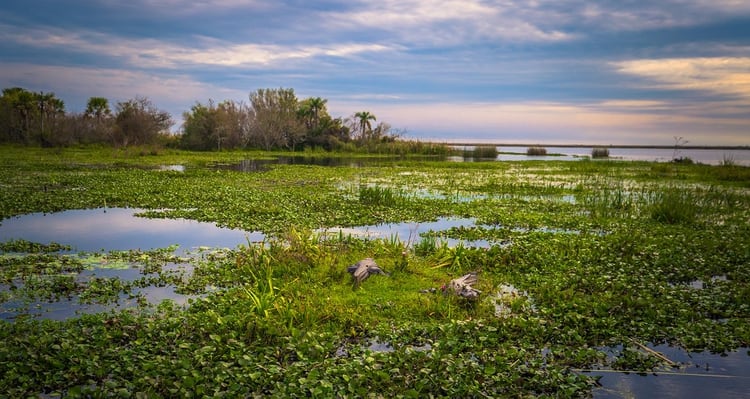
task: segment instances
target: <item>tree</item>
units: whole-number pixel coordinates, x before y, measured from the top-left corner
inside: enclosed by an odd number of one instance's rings
[[[280,89],[259,89],[249,95],[252,119],[249,132],[249,144],[268,150],[275,148],[281,148],[292,149],[304,139],[305,127],[298,116],[299,104],[293,89],[278,88]]]
[[[56,98],[54,93],[48,93],[40,92],[34,94],[34,100],[38,113],[36,113],[38,120],[38,128],[36,136],[39,138],[39,143],[44,146],[52,145],[52,132],[54,131],[53,126],[49,126],[56,122],[57,117],[65,115],[64,106],[64,102],[60,99]]]
[[[113,123],[112,112],[110,108],[108,99],[101,97],[90,97],[87,103],[87,107],[83,115],[85,130],[79,137],[85,142],[96,142],[111,138],[112,136]]]
[[[350,130],[344,123],[341,118],[332,118],[326,114],[319,121],[317,128],[309,132],[306,138],[305,144],[315,147],[320,146],[327,150],[332,150],[339,147],[344,143],[350,141]]]
[[[30,143],[32,121],[36,113],[35,94],[20,87],[3,89],[0,104],[1,109],[2,107],[1,124],[2,131],[7,137],[7,141],[16,142],[20,142],[26,144]]]
[[[181,146],[188,149],[199,150],[240,148],[245,146],[249,129],[249,108],[242,103],[229,100],[223,101],[217,105],[210,99],[207,105],[198,103],[192,107],[190,112],[186,112],[182,115],[185,121],[182,128]]]
[[[193,150],[207,150],[215,146],[211,144],[211,139],[215,134],[216,126],[216,122],[212,112],[214,107],[212,100],[209,100],[208,106],[198,103],[191,107],[191,111],[183,113],[184,122],[182,128],[181,147]]]
[[[149,99],[140,97],[123,102],[118,102],[112,138],[114,144],[119,145],[126,146],[130,144],[136,145],[151,144],[155,143],[160,134],[165,133],[173,123],[171,116],[167,112],[157,109]]]
[[[299,108],[299,114],[304,120],[308,131],[313,131],[318,128],[321,118],[328,116],[326,105],[328,100],[318,97],[311,97],[301,101]]]
[[[88,101],[85,113],[86,116],[92,118],[96,119],[98,121],[111,116],[111,111],[109,105],[108,99],[101,97],[90,97]]]
[[[367,141],[372,130],[371,122],[376,120],[376,116],[367,111],[356,112],[354,117],[359,119],[360,134],[360,138],[365,141]]]

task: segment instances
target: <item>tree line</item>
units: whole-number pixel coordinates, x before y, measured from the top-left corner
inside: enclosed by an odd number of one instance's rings
[[[156,107],[148,98],[140,97],[116,103],[113,110],[108,99],[101,97],[90,97],[83,113],[66,112],[64,102],[52,93],[34,92],[18,87],[3,89],[0,98],[0,143],[9,143],[55,147],[85,144],[104,144],[120,147],[144,145],[162,145],[192,150],[214,150],[235,149],[294,150],[312,146],[329,150],[394,142],[401,134],[386,123],[377,121],[375,115],[367,111],[358,112],[346,118],[334,118],[328,112],[326,99],[315,97],[299,100],[291,88],[259,89],[249,94],[248,103],[233,100],[198,102],[183,114],[183,124],[176,135],[169,131],[175,123],[170,114]]]

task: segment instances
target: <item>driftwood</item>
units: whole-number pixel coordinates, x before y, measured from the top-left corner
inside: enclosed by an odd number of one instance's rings
[[[668,364],[673,367],[678,367],[678,363],[675,362],[671,360],[659,352],[656,351],[642,344],[634,339],[630,339],[630,341],[636,345],[641,349],[654,356],[660,359]]]

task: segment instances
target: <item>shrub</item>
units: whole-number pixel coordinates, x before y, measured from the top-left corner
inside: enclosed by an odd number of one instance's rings
[[[592,158],[608,158],[609,156],[609,149],[604,147],[596,147],[592,149],[592,155],[591,153]]]
[[[694,162],[691,158],[683,156],[681,157],[674,158],[672,162],[674,163],[681,164],[685,164],[689,165],[694,163]]]
[[[527,149],[527,155],[530,156],[543,156],[547,154],[547,152],[546,148],[537,146],[532,146]]]

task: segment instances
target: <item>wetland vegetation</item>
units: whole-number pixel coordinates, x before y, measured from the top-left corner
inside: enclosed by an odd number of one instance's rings
[[[4,147],[0,153],[0,220],[30,213],[97,208],[138,208],[146,218],[184,218],[263,234],[265,239],[231,248],[204,249],[194,254],[177,254],[173,248],[75,253],[62,236],[58,242],[7,241],[0,248],[0,301],[22,310],[11,319],[0,322],[0,396],[15,397],[255,397],[589,397],[597,393],[599,372],[668,373],[696,370],[689,358],[677,360],[659,348],[671,348],[687,353],[747,354],[750,336],[750,168],[740,166],[586,160],[463,163],[405,156],[372,163],[350,164],[278,163],[259,168],[217,167],[299,153],[146,151],[129,148],[59,148]],[[23,314],[23,305],[72,299],[81,303],[110,304],[125,300],[129,305],[55,321]],[[374,237],[347,233],[347,229],[389,223],[429,223],[444,218],[471,219],[475,224],[404,236]],[[471,270],[479,272],[480,300],[466,301],[429,291]],[[391,276],[372,276],[355,289],[346,267],[370,256]],[[170,300],[153,303],[138,288],[165,285],[190,298],[183,304]],[[84,270],[106,267],[138,270],[135,278],[103,277],[80,279]],[[335,157],[339,154],[306,151],[308,157]]]

